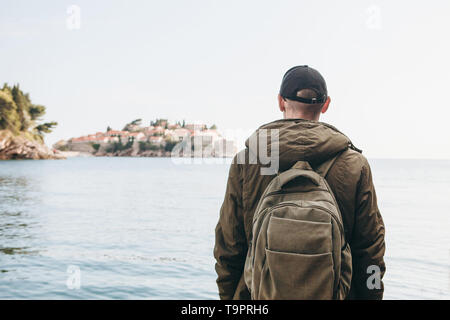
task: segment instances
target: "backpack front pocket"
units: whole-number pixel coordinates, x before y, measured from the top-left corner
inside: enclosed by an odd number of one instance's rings
[[[279,252],[266,249],[266,259],[261,276],[261,282],[258,299],[296,299],[300,300],[319,299],[333,299],[334,274],[332,253],[312,254],[302,254]]]
[[[317,222],[289,219],[271,216],[267,230],[267,248],[274,251],[281,252],[308,254],[317,254],[328,253],[332,251],[332,227],[331,223]]]

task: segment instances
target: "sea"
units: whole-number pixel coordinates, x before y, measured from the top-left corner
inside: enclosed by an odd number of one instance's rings
[[[230,159],[216,159],[212,161],[175,161],[169,158],[78,157],[65,160],[17,160],[0,162],[0,299],[218,299],[213,253],[214,233],[225,191]],[[450,160],[407,160],[369,159],[377,193],[379,207],[386,226],[386,273],[384,279],[384,299],[450,299]]]

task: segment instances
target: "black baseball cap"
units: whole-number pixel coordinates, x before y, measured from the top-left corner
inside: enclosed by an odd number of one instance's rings
[[[296,66],[288,70],[283,77],[280,89],[280,94],[283,98],[309,104],[324,103],[327,99],[327,88],[325,80],[318,71],[306,65]],[[316,97],[310,99],[297,96],[299,91],[304,89],[310,89],[316,92]]]

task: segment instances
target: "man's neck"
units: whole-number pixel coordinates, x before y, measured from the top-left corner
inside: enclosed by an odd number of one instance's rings
[[[301,119],[313,121],[319,121],[320,117],[320,114],[315,116],[311,115],[299,114],[287,114],[285,111],[284,113],[284,119]]]

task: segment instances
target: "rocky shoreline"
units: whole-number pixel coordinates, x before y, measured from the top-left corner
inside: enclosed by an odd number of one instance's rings
[[[29,139],[26,135],[22,133],[18,135],[14,135],[11,131],[7,130],[0,130],[0,160],[25,159],[65,159],[66,157],[58,151],[54,151],[49,148],[44,144],[38,141]]]

